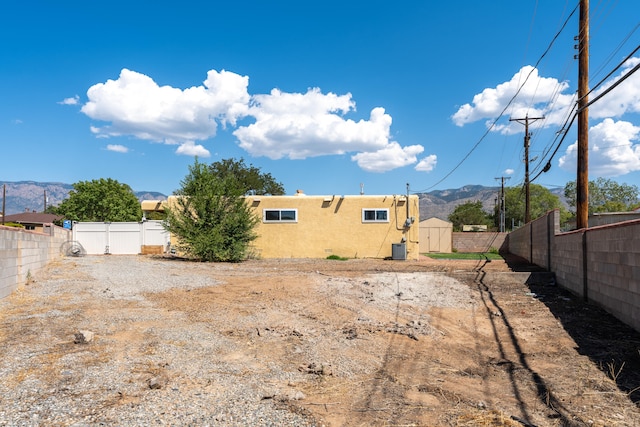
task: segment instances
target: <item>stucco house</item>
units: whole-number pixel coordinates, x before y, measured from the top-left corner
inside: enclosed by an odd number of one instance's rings
[[[419,235],[418,231],[419,209],[417,196],[393,195],[362,195],[344,196],[340,195],[316,196],[298,194],[294,196],[248,196],[247,201],[260,220],[256,230],[259,237],[253,244],[253,248],[258,256],[264,258],[325,258],[331,255],[352,258],[374,258],[419,259]]]
[[[300,191],[296,195],[282,196],[246,196],[246,201],[259,219],[256,229],[258,237],[252,244],[252,250],[258,258],[325,258],[331,255],[350,258],[408,259],[419,260],[419,200],[417,195],[306,195]],[[163,203],[155,201],[146,201],[142,203],[142,211],[161,210]],[[173,196],[166,202],[171,205]]]

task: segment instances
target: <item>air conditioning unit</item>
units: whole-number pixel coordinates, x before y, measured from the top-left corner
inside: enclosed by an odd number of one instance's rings
[[[392,259],[395,260],[406,260],[407,255],[406,244],[407,243],[399,243],[395,244],[392,244]]]

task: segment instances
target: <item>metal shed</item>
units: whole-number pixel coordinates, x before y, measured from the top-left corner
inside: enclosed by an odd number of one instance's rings
[[[434,217],[419,222],[419,249],[421,253],[437,252],[448,253],[452,253],[453,231],[453,223]]]

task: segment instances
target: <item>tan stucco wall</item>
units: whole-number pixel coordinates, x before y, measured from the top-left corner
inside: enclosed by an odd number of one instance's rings
[[[406,195],[370,196],[362,195],[346,196],[251,196],[246,199],[260,220],[256,230],[259,237],[253,244],[256,255],[262,258],[325,258],[331,254],[351,258],[384,258],[392,256],[392,244],[401,243],[404,236],[407,249],[407,259],[417,260],[419,256],[419,213],[417,196],[408,196],[409,217],[415,218],[413,224],[409,228],[404,227],[407,216],[407,199]],[[297,209],[297,223],[266,223],[262,221],[264,209]],[[388,209],[389,221],[380,223],[363,223],[362,218],[362,208]]]
[[[260,220],[255,230],[259,237],[252,243],[252,255],[261,258],[325,258],[331,254],[351,258],[384,258],[392,256],[392,244],[406,243],[407,259],[419,260],[419,196],[409,196],[408,206],[406,195],[368,196],[364,195],[344,196],[322,196],[296,195],[294,196],[247,196],[246,201]],[[296,209],[298,221],[294,223],[266,223],[262,221],[264,209]],[[368,223],[362,222],[362,212],[363,208],[374,209],[388,209],[389,222]],[[411,227],[404,227],[409,206],[409,218],[414,218]],[[169,196],[167,204],[175,203],[175,196]],[[171,236],[172,246],[176,243],[175,237]]]

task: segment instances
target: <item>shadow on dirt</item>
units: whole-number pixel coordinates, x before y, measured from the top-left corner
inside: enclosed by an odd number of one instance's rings
[[[621,391],[627,394],[634,403],[640,404],[640,333],[617,319],[599,307],[588,303],[560,287],[541,283],[529,283],[528,287],[533,294],[546,305],[563,326],[577,344],[577,350],[580,354],[585,355],[609,377],[614,380]]]
[[[572,420],[576,416],[551,391],[546,382],[529,364],[525,353],[522,348],[509,318],[491,289],[492,285],[485,282],[486,276],[484,268],[491,260],[487,259],[484,263],[480,262],[475,269],[477,275],[475,280],[481,300],[486,310],[493,329],[494,339],[498,347],[501,357],[505,362],[510,379],[513,394],[517,400],[521,414],[523,418],[511,417],[526,426],[534,426],[525,401],[523,400],[521,386],[516,378],[517,365],[526,371],[535,387],[539,401],[545,405],[550,412],[546,415],[550,418],[560,419],[563,426],[571,426],[576,425]],[[509,342],[503,342],[498,331],[504,327],[508,331]],[[507,347],[513,348],[517,355],[517,360],[509,360],[507,353]]]
[[[640,332],[623,323],[601,308],[584,300],[555,284],[555,280],[548,280],[544,273],[537,276],[533,273],[526,282],[531,294],[544,303],[555,317],[560,321],[566,331],[573,339],[577,345],[576,350],[581,354],[586,356],[602,371],[617,384],[618,388],[627,395],[636,405],[640,404]],[[528,263],[525,259],[505,253],[504,258],[513,272],[546,272],[541,267]],[[536,281],[536,277],[542,278]]]

